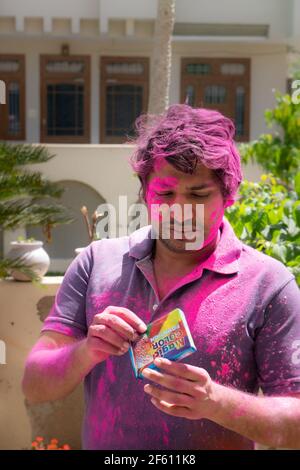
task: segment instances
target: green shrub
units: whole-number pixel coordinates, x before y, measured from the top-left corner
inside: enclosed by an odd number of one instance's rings
[[[238,202],[226,210],[226,215],[233,227],[237,236],[246,244],[279,260],[294,274],[300,286],[300,146],[300,106],[292,102],[290,95],[283,95],[276,91],[275,97],[276,101],[275,109],[265,111],[266,122],[270,127],[275,126],[274,134],[263,134],[256,140],[247,144],[240,145],[240,152],[243,163],[254,162],[258,163],[266,174],[261,176],[261,181],[257,183],[243,181],[240,188]]]
[[[295,191],[290,191],[275,178],[271,175],[262,175],[261,181],[257,183],[246,181],[242,182],[239,194],[239,199],[236,204],[228,208],[226,212],[226,216],[232,225],[236,234],[244,243],[277,259],[284,263],[295,276],[300,286],[300,208],[299,193]]]

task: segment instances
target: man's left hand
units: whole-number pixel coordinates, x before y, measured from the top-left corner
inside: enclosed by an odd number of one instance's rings
[[[156,384],[165,387],[165,389],[158,388],[154,385],[146,384],[143,390],[152,397],[151,402],[160,410],[170,415],[194,420],[203,418],[212,419],[216,408],[216,390],[217,384],[213,381],[208,373],[205,369],[182,363],[176,362],[163,358],[154,360],[154,364],[161,370],[157,371],[149,368],[143,370],[143,376]]]

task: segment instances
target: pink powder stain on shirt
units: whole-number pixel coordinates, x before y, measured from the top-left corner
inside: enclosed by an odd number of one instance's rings
[[[225,363],[226,364],[222,364],[221,375],[223,378],[227,376],[227,375],[230,371],[230,369],[229,365]]]
[[[163,432],[163,442],[165,446],[168,446],[169,444],[170,439],[169,438],[169,429],[167,425],[163,420],[161,423],[162,424]]]
[[[141,297],[138,293],[134,296],[130,296],[128,295],[126,300],[124,303],[124,292],[109,290],[98,295],[92,294],[89,297],[89,308],[87,309],[87,313],[91,321],[95,314],[98,314],[105,310],[106,307],[111,306],[126,308],[133,311],[137,316],[147,323],[147,321],[151,315],[148,308],[145,307],[145,299]]]
[[[222,349],[224,345],[224,340],[221,336],[221,338],[216,338],[210,337],[209,339],[209,343],[206,348],[206,352],[209,354],[213,355],[216,351]]]
[[[106,369],[109,381],[113,383],[114,382],[118,379],[114,373],[114,366],[112,360],[113,359],[108,358],[106,361]]]
[[[101,376],[97,388],[97,392],[96,396],[99,401],[101,405],[101,408],[105,408],[105,412],[104,409],[102,413],[106,415],[106,419],[101,421],[99,416],[92,416],[90,421],[93,425],[92,433],[104,442],[106,438],[110,441],[112,435],[117,432],[123,434],[121,427],[118,423],[121,423],[121,419],[122,415],[120,407],[113,403],[112,403],[108,393],[104,393],[107,389],[106,378]]]
[[[113,291],[109,290],[109,291],[104,292],[99,295],[91,294],[89,298],[91,302],[90,302],[95,314],[97,313],[101,313],[107,306],[112,305],[117,305],[121,298],[121,294],[117,291]]]

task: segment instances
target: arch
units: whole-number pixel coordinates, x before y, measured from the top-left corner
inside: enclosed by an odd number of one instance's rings
[[[93,188],[87,184],[76,180],[62,180],[57,182],[65,190],[60,200],[57,201],[69,209],[69,213],[75,220],[70,224],[65,224],[53,228],[52,235],[52,241],[49,245],[45,243],[45,248],[51,259],[70,259],[74,257],[74,252],[75,248],[86,246],[90,242],[88,236],[87,230],[80,209],[84,204],[88,209],[90,218],[99,205],[106,202],[104,198]],[[44,240],[44,236],[40,227],[27,227],[27,237],[35,237],[33,238]]]

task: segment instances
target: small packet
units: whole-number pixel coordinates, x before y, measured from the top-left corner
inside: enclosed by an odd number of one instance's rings
[[[178,361],[188,356],[197,350],[190,332],[184,313],[181,309],[177,308],[162,317],[148,324],[146,332],[141,335],[136,341],[132,342],[129,350],[132,365],[136,378],[143,378],[142,373],[143,369],[148,368],[158,370],[153,361],[158,357],[163,357],[173,361]]]

